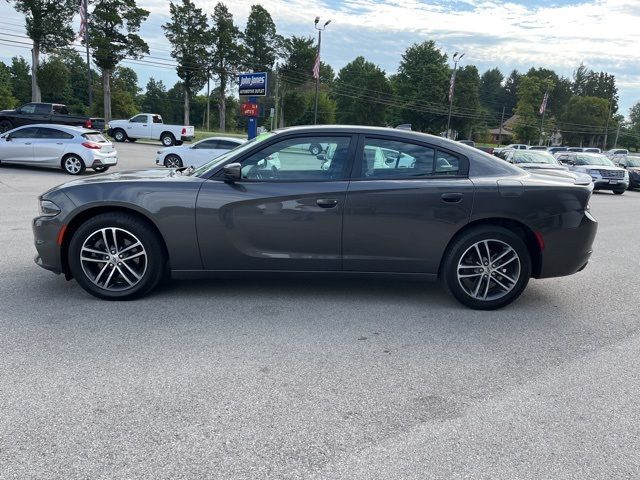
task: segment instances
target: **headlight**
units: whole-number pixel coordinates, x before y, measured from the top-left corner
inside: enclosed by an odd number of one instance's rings
[[[61,212],[61,209],[53,202],[49,200],[40,200],[39,205],[39,212],[41,216],[51,217],[55,216]]]
[[[589,174],[593,176],[598,176],[600,175],[600,171],[596,169],[591,169],[590,171],[589,169]]]

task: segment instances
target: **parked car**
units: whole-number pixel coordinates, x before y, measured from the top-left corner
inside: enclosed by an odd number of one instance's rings
[[[498,155],[502,152],[506,150],[513,150],[515,149],[520,150],[524,150],[528,149],[528,145],[524,144],[510,144],[506,146],[494,148],[494,155]]]
[[[582,150],[583,152],[588,153],[601,153],[601,149],[596,147],[584,147]]]
[[[179,146],[167,147],[157,151],[155,163],[170,168],[180,168],[184,166],[192,166],[197,167],[246,142],[246,140],[232,137],[211,137],[206,139],[199,141],[189,146]]]
[[[67,173],[73,175],[81,175],[88,167],[97,172],[105,172],[112,166],[117,165],[117,153],[111,142],[107,141],[100,132],[79,127],[45,124],[36,124],[17,128],[5,133],[0,136],[0,162],[10,164],[21,164],[54,168],[60,168]]]
[[[194,127],[164,124],[161,115],[144,113],[145,114],[139,114],[127,120],[114,120],[108,123],[108,134],[118,142],[123,142],[128,140],[133,142],[139,139],[147,139],[160,140],[165,147],[176,145],[180,145],[185,141],[191,141],[194,137]]]
[[[571,171],[589,174],[592,178],[595,190],[610,190],[619,195],[623,194],[629,186],[629,173],[623,168],[615,166],[612,161],[602,154],[579,152],[562,152],[555,155],[559,161],[568,166]]]
[[[547,151],[547,147],[543,145],[536,145],[532,146],[529,146],[528,150],[534,150],[543,151]]]
[[[531,170],[540,173],[573,178],[579,183],[588,184],[592,183],[592,179],[589,175],[579,172],[571,172],[568,167],[560,163],[554,156],[547,152],[532,150],[511,150],[505,156],[506,161],[526,170]]]
[[[33,102],[24,105],[14,110],[4,110],[0,111],[0,133],[2,133],[24,125],[45,124],[55,124],[77,126],[82,126],[86,128],[93,128],[89,117],[70,114],[66,106],[61,104]]]
[[[583,147],[566,147],[568,148],[564,151],[573,152],[583,152]]]
[[[621,158],[617,161],[617,165],[627,170],[629,177],[629,188],[632,189],[640,188],[640,157],[629,156],[627,157]]]
[[[567,151],[567,147],[559,146],[552,146],[547,148],[547,151],[552,154],[559,152]]]
[[[38,266],[72,277],[93,296],[106,299],[132,299],[149,293],[169,271],[175,277],[214,275],[223,272],[294,272],[355,273],[441,280],[454,297],[471,308],[494,309],[508,305],[521,294],[530,279],[571,275],[586,267],[598,224],[588,211],[592,185],[580,185],[571,179],[533,174],[453,141],[421,133],[385,128],[345,126],[294,127],[261,136],[196,169],[155,169],[108,174],[99,178],[76,180],[49,190],[39,198],[41,213],[33,222]],[[333,152],[329,168],[301,146],[310,142],[328,145]],[[387,165],[388,152],[412,161],[399,168]],[[385,166],[377,167],[375,158],[365,153],[372,150],[383,150]],[[267,159],[278,153],[280,168],[268,164]]]
[[[608,151],[607,150],[604,154],[611,160],[615,162],[614,163],[621,159],[626,158],[629,154],[628,150],[626,149],[612,149]]]

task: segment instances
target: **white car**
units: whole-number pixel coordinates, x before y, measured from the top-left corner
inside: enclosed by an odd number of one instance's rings
[[[163,145],[167,147],[175,145],[180,145],[185,141],[191,141],[194,137],[194,126],[185,126],[165,124],[161,116],[157,114],[143,113],[135,116],[127,120],[113,120],[109,122],[107,133],[118,142],[123,142],[127,140],[134,142],[138,139],[147,139],[160,140]]]
[[[88,167],[97,172],[103,172],[117,164],[117,153],[112,144],[98,131],[79,127],[50,124],[35,124],[20,127],[6,132],[0,136],[0,163],[17,164],[55,168],[60,168],[70,175],[81,175]]]
[[[158,151],[156,155],[156,165],[163,165],[169,168],[180,168],[184,166],[189,166],[198,167],[236,147],[246,142],[246,140],[232,137],[212,137],[199,141],[189,146],[176,146],[164,148]]]

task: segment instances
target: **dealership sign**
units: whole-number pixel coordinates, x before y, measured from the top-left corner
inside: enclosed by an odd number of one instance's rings
[[[259,105],[255,103],[249,102],[245,102],[241,104],[241,112],[243,116],[253,117],[257,117],[259,114]]]
[[[258,73],[244,73],[239,75],[239,96],[267,96],[267,72],[260,72]]]

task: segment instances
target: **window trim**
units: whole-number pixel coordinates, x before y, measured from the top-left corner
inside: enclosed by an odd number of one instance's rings
[[[224,181],[224,175],[223,170],[226,165],[234,163],[241,163],[258,152],[275,144],[294,139],[299,139],[325,137],[334,138],[345,138],[349,140],[348,157],[340,178],[314,179],[275,179],[271,180],[249,179],[236,180],[234,183],[238,184],[249,183],[307,183],[330,182],[346,182],[350,181],[350,174],[354,161],[354,157],[358,140],[358,135],[351,133],[326,133],[310,133],[298,134],[292,133],[286,136],[282,136],[278,135],[262,143],[260,143],[254,148],[239,157],[233,158],[221,165],[206,178],[213,180]]]
[[[464,155],[442,147],[412,139],[408,140],[398,137],[383,135],[378,135],[360,134],[360,139],[358,143],[358,148],[353,163],[353,167],[351,172],[350,181],[404,180],[409,181],[439,179],[457,179],[469,177],[469,159]],[[460,161],[460,167],[457,175],[452,175],[436,174],[434,164],[434,173],[430,175],[425,175],[409,177],[400,175],[390,175],[370,177],[364,177],[362,173],[364,161],[364,150],[365,144],[368,139],[394,141],[418,146],[434,150],[434,157],[440,151],[458,157]]]

